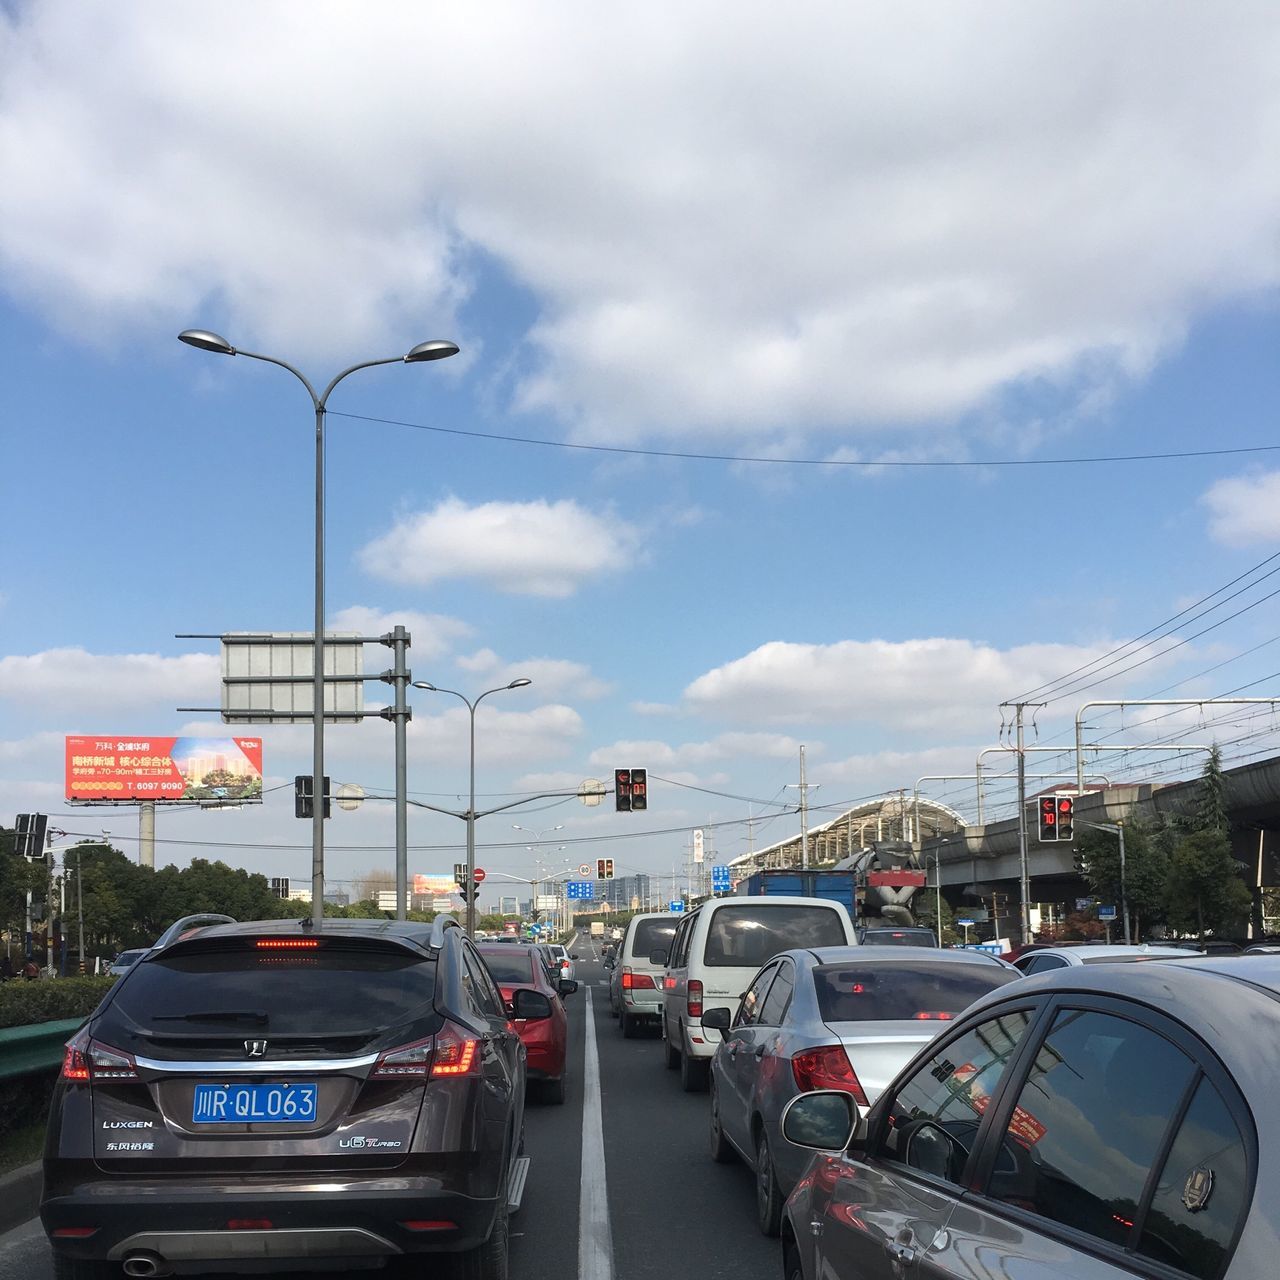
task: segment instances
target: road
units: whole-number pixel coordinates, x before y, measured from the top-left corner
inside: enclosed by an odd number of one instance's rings
[[[584,937],[577,942],[579,991],[569,999],[571,1083],[564,1106],[530,1105],[526,1115],[526,1148],[533,1161],[522,1211],[512,1220],[511,1278],[601,1280],[665,1280],[672,1275],[697,1275],[702,1280],[779,1280],[781,1247],[760,1235],[754,1221],[753,1181],[745,1165],[715,1165],[707,1153],[707,1094],[683,1094],[676,1073],[664,1069],[658,1034],[625,1041],[609,1011],[606,977],[596,944]],[[37,1221],[0,1236],[0,1280],[53,1280],[50,1251]],[[587,1084],[588,1028],[593,1029],[599,1087]]]

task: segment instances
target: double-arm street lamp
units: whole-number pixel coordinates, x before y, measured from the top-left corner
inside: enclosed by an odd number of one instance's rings
[[[294,366],[278,358],[238,349],[219,335],[208,330],[185,330],[177,336],[183,343],[208,352],[232,356],[239,355],[277,365],[301,380],[312,400],[315,413],[315,567],[313,659],[312,890],[312,916],[317,925],[323,920],[324,878],[324,643],[324,592],[325,576],[324,553],[324,464],[325,454],[324,431],[327,400],[336,386],[352,373],[362,369],[393,363],[422,363],[449,357],[458,353],[459,347],[447,339],[421,342],[404,355],[366,361],[353,365],[334,376],[322,393],[318,394],[308,379]]]
[[[467,823],[467,894],[466,931],[469,936],[474,936],[476,914],[475,909],[476,887],[474,879],[475,863],[475,822],[477,818],[475,796],[475,775],[476,759],[475,736],[476,709],[483,698],[497,692],[529,686],[533,682],[528,678],[517,678],[505,685],[486,690],[472,699],[457,691],[439,687],[427,682],[414,681],[414,687],[425,691],[447,693],[457,697],[468,707],[470,722],[470,777],[468,809],[461,815]]]
[[[1122,825],[1091,822],[1077,818],[1075,823],[1086,827],[1107,832],[1118,837],[1119,845],[1119,881],[1124,944],[1131,944],[1131,933],[1127,905],[1126,863],[1124,829]]]

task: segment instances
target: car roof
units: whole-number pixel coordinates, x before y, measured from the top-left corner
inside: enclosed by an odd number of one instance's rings
[[[1146,957],[1162,959],[1179,959],[1196,953],[1165,946],[1142,944],[1133,945],[1117,944],[1098,944],[1085,947],[1042,947],[1025,955],[1044,956],[1060,956],[1081,965],[1098,958],[1129,957]]]
[[[863,944],[855,946],[838,946],[796,949],[779,954],[808,958],[818,964],[889,963],[918,965],[932,963],[951,964],[964,963],[1009,968],[1014,967],[995,956],[985,952],[940,948],[908,948],[892,945]]]

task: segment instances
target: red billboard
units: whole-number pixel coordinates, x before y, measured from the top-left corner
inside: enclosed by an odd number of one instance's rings
[[[237,803],[262,801],[262,739],[256,738],[135,737],[67,736],[65,746],[66,799],[73,801],[224,801]]]

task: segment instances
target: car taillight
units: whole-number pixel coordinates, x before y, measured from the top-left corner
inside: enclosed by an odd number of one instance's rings
[[[687,986],[687,1014],[693,1018],[701,1018],[703,1009],[703,982],[696,980],[689,980]]]
[[[480,1073],[479,1040],[466,1034],[464,1030],[447,1021],[435,1038],[435,1052],[430,1071],[431,1078],[454,1077]]]
[[[792,1072],[798,1088],[803,1092],[826,1089],[841,1090],[850,1093],[861,1106],[868,1105],[864,1091],[842,1045],[829,1045],[802,1051],[792,1056]]]
[[[560,966],[562,970],[567,970],[570,965],[570,961],[567,959],[562,959],[560,962]]]
[[[66,1044],[61,1074],[63,1079],[75,1083],[90,1083],[94,1081],[135,1082],[139,1080],[135,1061],[131,1055],[92,1039],[83,1028]]]
[[[953,1020],[954,1014],[950,1012],[940,1011],[920,1011],[913,1014],[913,1020]]]
[[[652,976],[647,974],[633,972],[629,966],[624,966],[621,976],[621,986],[624,990],[647,989],[656,989],[656,985]]]
[[[370,1078],[383,1079],[426,1079],[429,1073],[434,1038],[429,1038],[394,1048],[381,1054],[370,1074]]]

